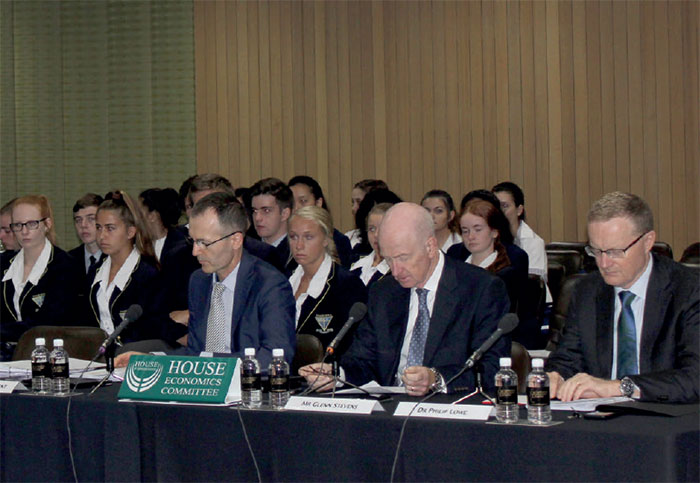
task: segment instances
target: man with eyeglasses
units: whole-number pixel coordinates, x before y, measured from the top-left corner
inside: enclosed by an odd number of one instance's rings
[[[653,227],[653,215],[647,203],[636,195],[613,191],[595,202],[588,214],[588,255],[595,258],[599,271],[584,278],[578,283],[572,296],[561,343],[548,359],[545,368],[550,377],[550,395],[566,401],[588,398],[626,396],[644,401],[693,403],[698,401],[699,363],[699,343],[700,295],[698,273],[666,257],[654,255],[651,251],[656,237]]]
[[[201,265],[201,269],[194,272],[190,279],[189,290],[189,318],[187,346],[173,351],[173,354],[196,355],[205,352],[217,355],[228,354],[242,358],[245,347],[254,347],[262,368],[269,365],[273,348],[282,348],[289,363],[293,360],[295,345],[295,303],[291,287],[285,277],[273,267],[243,250],[244,232],[247,227],[247,216],[243,207],[231,193],[211,193],[196,202],[190,213],[189,226],[193,254]],[[119,355],[115,362],[116,366],[125,366],[132,352]]]

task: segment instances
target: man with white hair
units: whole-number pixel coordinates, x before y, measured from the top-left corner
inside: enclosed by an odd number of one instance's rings
[[[468,358],[496,329],[499,320],[508,311],[509,301],[505,286],[501,280],[482,269],[445,257],[438,247],[432,219],[426,210],[414,203],[398,203],[386,213],[379,230],[379,244],[382,255],[390,266],[392,275],[376,283],[369,292],[368,317],[360,322],[350,347],[340,362],[346,379],[357,385],[374,380],[385,386],[403,385],[410,396],[421,396],[431,391],[472,389],[475,385],[473,373],[466,372],[446,388],[444,383],[460,370]],[[493,387],[499,357],[510,353],[510,339],[504,336],[483,356],[484,386]],[[300,369],[300,374],[322,391],[331,387],[330,366],[313,364]]]

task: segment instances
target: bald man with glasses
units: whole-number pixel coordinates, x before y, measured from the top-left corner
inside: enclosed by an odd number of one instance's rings
[[[595,258],[599,272],[590,274],[577,284],[571,300],[561,343],[550,356],[545,367],[550,377],[550,395],[565,401],[596,397],[626,396],[644,401],[698,403],[699,361],[699,343],[700,297],[698,273],[666,257],[654,255],[651,251],[655,241],[652,212],[645,201],[633,194],[612,192],[595,202],[588,214],[588,231],[589,243],[585,253]]]

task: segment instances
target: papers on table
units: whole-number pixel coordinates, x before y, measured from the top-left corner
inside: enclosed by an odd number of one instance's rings
[[[551,410],[561,410],[581,412],[588,412],[595,411],[598,405],[607,404],[611,404],[620,402],[633,401],[633,399],[621,396],[617,397],[603,398],[581,399],[576,401],[564,402],[557,400],[551,401]],[[518,395],[518,405],[527,405],[527,395]]]
[[[360,387],[371,394],[405,394],[405,387],[393,386],[383,386],[379,385],[376,381],[372,381]],[[365,392],[359,389],[353,388],[338,390],[337,389],[336,394],[364,394]]]
[[[8,378],[15,379],[26,379],[31,378],[31,361],[27,360],[20,361],[0,362],[0,379]],[[103,370],[100,376],[97,370],[105,367],[105,363],[94,363],[90,364],[90,361],[73,358],[69,358],[70,377],[80,377],[81,373],[90,365],[90,370],[83,375],[83,379],[102,379],[107,373]]]

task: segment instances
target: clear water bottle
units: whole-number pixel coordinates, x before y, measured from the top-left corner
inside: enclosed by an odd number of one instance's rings
[[[518,403],[517,399],[518,393],[518,379],[517,375],[511,368],[511,358],[504,357],[499,359],[500,369],[495,376],[495,383],[497,391],[496,398],[496,418],[499,422],[506,423],[518,422]]]
[[[32,378],[32,390],[37,393],[42,394],[46,394],[51,392],[51,368],[49,362],[49,352],[46,346],[45,338],[40,337],[35,339],[35,348],[32,352],[31,356]]]
[[[527,390],[528,402],[528,422],[535,424],[545,424],[550,422],[552,418],[551,413],[549,388],[550,384],[549,377],[543,370],[544,363],[542,359],[537,358],[532,360],[532,365],[533,369],[528,378]]]
[[[270,393],[270,404],[275,409],[280,409],[285,406],[289,398],[289,375],[290,369],[288,364],[284,358],[284,350],[280,348],[273,349],[273,357],[269,367]]]
[[[50,354],[50,361],[53,384],[53,392],[57,395],[64,395],[68,394],[70,389],[69,378],[69,356],[63,346],[63,339],[54,339],[53,343],[54,347],[53,351]]]
[[[241,363],[241,384],[242,402],[246,407],[253,408],[259,408],[262,403],[261,374],[261,370],[259,362],[255,357],[255,348],[246,348],[244,352],[244,358]]]

